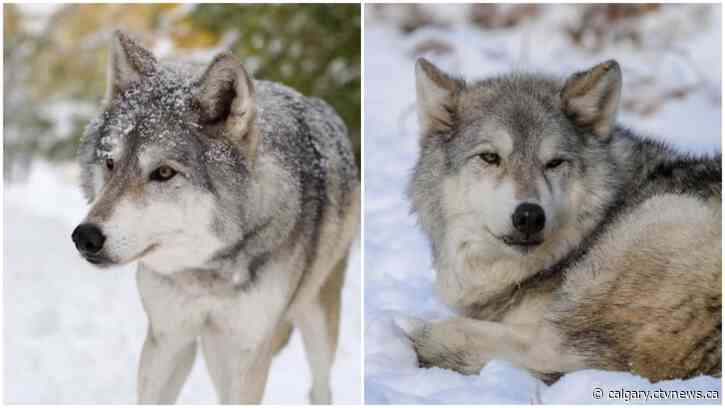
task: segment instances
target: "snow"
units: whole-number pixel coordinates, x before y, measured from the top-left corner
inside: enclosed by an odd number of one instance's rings
[[[714,22],[703,30],[679,10],[665,7],[661,12],[664,24],[656,25],[656,15],[646,23],[653,26],[650,42],[662,41],[662,33],[669,33],[668,27],[680,27],[687,35],[678,33],[667,46],[647,47],[643,50],[622,46],[608,48],[597,54],[574,49],[557,28],[573,13],[570,7],[552,9],[527,27],[484,32],[460,20],[460,13],[437,4],[435,11],[444,20],[459,19],[448,27],[425,27],[405,36],[388,21],[370,18],[365,23],[364,92],[365,236],[365,403],[491,403],[625,403],[615,398],[618,391],[633,391],[686,390],[721,391],[721,379],[707,377],[651,383],[643,378],[627,373],[584,370],[568,374],[550,386],[504,361],[491,360],[478,375],[466,376],[439,368],[418,368],[414,349],[393,321],[396,317],[411,316],[437,321],[454,315],[433,292],[435,275],[431,267],[429,248],[411,215],[403,192],[418,153],[417,127],[414,105],[415,93],[413,71],[416,46],[435,40],[448,45],[453,52],[423,54],[441,68],[473,80],[512,70],[531,70],[564,76],[610,58],[616,58],[622,67],[625,81],[623,99],[649,97],[683,85],[706,84],[681,99],[670,99],[649,117],[626,111],[620,113],[621,122],[640,132],[666,140],[684,150],[695,152],[719,152],[721,122],[720,8],[716,4],[707,12]],[[721,400],[674,399],[654,401],[653,395],[648,402],[717,403]],[[601,387],[607,395],[601,400],[592,399],[594,387]],[[655,78],[655,83],[640,85],[639,78],[649,75]]]
[[[4,214],[4,403],[134,403],[136,398],[136,371],[147,323],[136,288],[134,265],[102,271],[93,267],[78,256],[69,234],[85,214],[87,208],[79,187],[77,165],[56,166],[36,161],[26,184],[5,185]],[[332,391],[335,403],[358,403],[360,399],[361,341],[360,291],[361,283],[360,252],[355,250],[350,262],[343,294],[341,337],[332,376]],[[288,346],[273,362],[264,398],[265,403],[302,403],[306,401],[311,378],[299,333],[295,331]],[[217,401],[200,352],[194,367],[179,399],[179,403],[212,403]]]

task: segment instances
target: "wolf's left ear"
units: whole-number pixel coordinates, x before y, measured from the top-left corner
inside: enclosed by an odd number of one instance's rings
[[[614,127],[621,94],[622,76],[619,64],[614,60],[609,60],[586,71],[573,74],[566,82],[561,92],[562,109],[574,122],[578,126],[590,129],[594,134],[602,138],[608,138]]]
[[[200,109],[201,121],[207,124],[219,125],[227,138],[241,147],[249,160],[254,160],[258,139],[258,133],[255,126],[256,108],[256,99],[254,86],[251,78],[239,60],[233,55],[229,53],[222,53],[215,58],[195,84],[194,98]]]
[[[110,102],[115,96],[121,92],[131,83],[138,80],[144,76],[150,76],[156,71],[157,61],[153,54],[138,44],[127,34],[119,30],[113,31],[113,36],[108,67],[108,76],[105,102]]]
[[[424,136],[434,132],[445,132],[453,128],[455,95],[466,86],[462,80],[451,77],[423,58],[418,58],[415,68],[416,86],[416,102],[419,121]]]

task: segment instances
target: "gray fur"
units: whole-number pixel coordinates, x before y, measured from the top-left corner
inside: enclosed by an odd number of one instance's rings
[[[644,256],[664,251],[664,247],[688,248],[678,237],[653,235],[653,243],[645,242],[625,252],[616,248],[617,237],[646,235],[646,229],[665,230],[668,220],[632,228],[631,216],[645,211],[670,196],[683,201],[683,208],[702,206],[693,213],[693,221],[710,218],[712,225],[720,225],[721,181],[721,155],[697,156],[683,154],[662,143],[635,135],[615,122],[621,86],[621,72],[616,61],[608,61],[564,80],[533,74],[512,74],[467,84],[458,79],[459,88],[444,86],[454,80],[428,62],[418,62],[418,83],[428,87],[441,87],[447,91],[425,90],[427,94],[439,95],[446,121],[422,118],[421,151],[407,190],[412,207],[430,243],[438,276],[438,287],[446,301],[466,317],[505,324],[545,322],[555,355],[568,355],[560,361],[533,362],[523,359],[520,363],[544,378],[553,379],[566,370],[587,367],[633,371],[653,380],[689,377],[700,374],[720,375],[720,271],[721,259],[711,256],[720,245],[720,229],[703,232],[703,263],[674,252],[667,260]],[[488,200],[495,208],[499,186],[512,185],[513,201],[541,203],[542,195],[560,194],[566,198],[546,209],[563,214],[558,225],[542,232],[542,244],[517,251],[481,232],[483,238],[451,244],[461,225],[451,206],[467,207],[462,203],[451,203],[449,184],[467,197],[474,195],[481,178],[492,179]],[[472,372],[471,364],[451,364],[465,356],[484,361],[471,341],[465,346],[435,336],[429,325],[411,335],[422,363]],[[479,164],[476,154],[483,142],[492,141],[500,155],[504,139],[511,140],[512,152],[497,165]],[[483,344],[493,328],[464,319],[453,323],[432,323],[432,327],[448,325],[471,335],[475,331]],[[546,143],[554,143],[555,157],[564,159],[564,163],[550,169],[541,159]],[[419,113],[440,116],[440,111],[419,99]],[[692,319],[680,317],[684,313],[699,315],[700,330],[687,329]],[[485,249],[477,262],[475,251],[460,260],[469,244]],[[677,359],[654,358],[660,348],[670,350]],[[608,265],[639,265],[640,270],[611,270]],[[508,358],[506,352],[485,349],[490,358]],[[661,336],[645,341],[641,338],[647,330],[659,331]],[[626,283],[591,286],[591,279]],[[629,299],[636,283],[639,287],[638,302]],[[688,279],[686,268],[701,268]],[[469,281],[482,287],[467,287]],[[664,294],[650,294],[658,288]],[[672,305],[670,299],[683,297]]]
[[[219,235],[225,237],[224,225],[230,223],[244,227],[238,237],[252,253],[262,253],[280,245],[294,227],[304,231],[313,248],[322,214],[328,205],[326,180],[330,179],[339,184],[335,190],[341,196],[333,202],[338,204],[334,211],[344,211],[349,204],[350,194],[356,185],[357,172],[346,128],[332,108],[320,99],[305,97],[285,86],[267,81],[253,81],[256,92],[256,124],[261,140],[258,154],[271,156],[284,168],[286,181],[295,186],[303,204],[302,209],[288,208],[282,203],[265,217],[247,211],[244,193],[253,164],[242,153],[235,140],[229,140],[214,120],[219,114],[199,107],[196,88],[200,75],[197,67],[169,64],[145,69],[152,74],[129,84],[118,97],[110,101],[103,112],[88,126],[79,150],[82,170],[82,186],[89,202],[95,200],[90,171],[93,166],[101,166],[114,139],[121,139],[125,147],[123,165],[134,168],[136,149],[150,145],[164,145],[168,155],[188,166],[191,182],[201,189],[216,195],[220,214],[227,218],[216,225]],[[128,183],[128,175],[139,171],[121,168],[117,172],[121,177],[111,180],[104,198],[104,206],[111,207]],[[280,212],[297,213],[298,221],[285,216],[279,216]]]
[[[136,228],[153,237],[153,242],[143,244],[146,249],[133,258],[114,254],[107,244],[98,254],[86,257],[105,267],[140,259],[139,287],[150,322],[149,337],[141,360],[140,401],[166,401],[175,386],[154,383],[151,357],[160,338],[179,338],[166,347],[208,335],[212,343],[220,329],[233,340],[245,339],[253,344],[228,343],[239,350],[256,349],[251,358],[268,358],[269,344],[286,342],[281,338],[271,339],[275,327],[285,327],[304,314],[306,331],[338,323],[321,321],[320,298],[339,299],[340,286],[331,287],[337,294],[323,294],[323,285],[331,274],[340,275],[357,227],[359,200],[357,171],[346,127],[334,110],[320,99],[304,96],[289,87],[273,82],[252,79],[238,60],[230,54],[219,54],[207,67],[171,61],[159,61],[124,33],[115,32],[109,68],[109,91],[101,112],[87,127],[79,149],[82,189],[92,206],[84,222],[98,225],[110,242],[128,246],[146,238],[122,236],[118,231],[134,234],[133,224],[152,208],[168,208],[170,212],[186,214],[175,231],[164,214]],[[260,373],[252,383],[234,385],[217,384],[222,402],[255,402],[266,377]],[[315,402],[330,402],[325,363],[314,367],[316,379],[312,397]],[[154,181],[152,169],[169,164],[177,173],[167,182]],[[165,311],[160,299],[176,302],[180,296],[185,299],[175,311]],[[250,321],[237,315],[230,320],[227,313],[234,311],[257,315]],[[216,356],[209,362],[211,371],[223,370]],[[187,213],[195,208],[188,197],[198,201],[200,216]],[[336,344],[337,330],[329,332],[334,339],[320,339],[328,345]],[[266,373],[264,366],[250,360],[249,364]],[[176,258],[185,260],[181,266],[169,266]],[[188,329],[199,323],[190,340]],[[312,350],[335,353],[318,345]],[[156,224],[167,229],[154,235]],[[329,311],[330,318],[339,319],[339,313]],[[311,359],[332,360],[328,354]],[[238,381],[252,374],[241,372]],[[257,331],[246,332],[252,322]],[[197,235],[183,237],[187,230]],[[340,303],[326,302],[332,308]]]

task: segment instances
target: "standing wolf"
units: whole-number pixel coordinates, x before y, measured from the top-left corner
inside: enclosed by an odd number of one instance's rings
[[[565,82],[534,75],[509,75],[470,84],[448,75],[421,58],[416,65],[417,105],[421,128],[421,152],[409,186],[409,196],[421,226],[431,243],[439,295],[463,316],[433,323],[406,317],[397,322],[413,342],[421,364],[448,368],[464,373],[476,373],[492,358],[504,359],[529,370],[549,382],[570,371],[584,368],[629,371],[654,381],[721,373],[721,157],[697,157],[681,154],[660,143],[635,136],[615,123],[622,83],[620,66],[612,60],[571,76]]]
[[[300,329],[314,377],[309,399],[316,403],[330,403],[329,379],[338,338],[340,297],[347,256],[359,224],[359,187],[354,160],[344,124],[330,107],[319,99],[305,97],[280,84],[252,80],[235,56],[221,53],[207,67],[161,62],[126,35],[116,31],[111,51],[107,95],[100,115],[88,126],[80,148],[83,188],[92,208],[71,236],[82,257],[102,268],[139,260],[137,282],[150,325],[139,363],[138,396],[142,403],[174,403],[193,364],[199,339],[219,399],[225,403],[255,403],[261,400],[273,353],[285,345],[293,325]]]

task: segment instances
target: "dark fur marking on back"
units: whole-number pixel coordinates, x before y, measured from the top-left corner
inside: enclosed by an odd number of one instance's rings
[[[304,119],[304,107],[298,104],[294,104],[290,107],[297,112],[295,118],[299,128],[298,136],[303,144],[303,148],[313,156],[312,169],[304,168],[300,168],[300,178],[302,186],[302,202],[303,214],[302,216],[303,222],[309,222],[312,231],[311,238],[312,244],[310,247],[317,251],[320,235],[320,227],[322,223],[324,209],[328,203],[327,198],[326,173],[322,165],[322,156],[314,143],[312,134],[309,126]],[[318,254],[307,254],[306,265],[309,266],[312,261]],[[313,219],[307,219],[306,215],[311,215]]]

